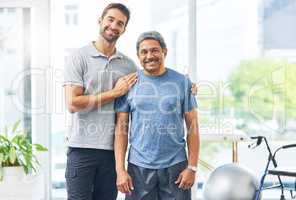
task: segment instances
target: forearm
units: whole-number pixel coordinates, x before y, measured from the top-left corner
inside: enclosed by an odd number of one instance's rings
[[[197,112],[195,109],[187,113],[185,113],[185,117],[187,129],[187,138],[188,156],[188,164],[193,166],[197,166],[199,157],[200,141],[199,133],[198,120]]]
[[[115,135],[114,148],[115,154],[116,168],[116,172],[119,172],[125,170],[125,159],[128,143],[128,122],[126,121],[122,121],[118,116],[117,118],[117,122],[115,130]]]
[[[124,170],[125,170],[125,159],[127,148],[128,141],[127,136],[126,136],[120,135],[122,136],[116,136],[115,143],[115,153],[116,167],[116,171],[118,172]]]
[[[110,91],[103,92],[96,95],[82,95],[74,97],[73,98],[70,102],[71,102],[71,110],[72,112],[76,112],[84,110],[97,108],[109,103],[119,96],[114,90],[108,90]]]
[[[199,157],[199,153],[200,145],[199,135],[197,130],[195,131],[192,130],[192,131],[188,133],[187,139],[188,153],[188,165],[197,166]]]

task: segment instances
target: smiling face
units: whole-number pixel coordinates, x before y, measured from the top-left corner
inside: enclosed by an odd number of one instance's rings
[[[115,43],[120,36],[124,33],[126,24],[127,22],[127,17],[119,10],[115,8],[113,8],[108,10],[104,17],[99,19],[100,30],[100,34],[107,42],[111,43]]]
[[[145,71],[149,74],[154,75],[158,75],[163,74],[161,73],[165,71],[164,61],[166,56],[167,50],[161,48],[160,44],[157,40],[151,39],[146,39],[141,42],[139,46],[138,55],[139,60]]]

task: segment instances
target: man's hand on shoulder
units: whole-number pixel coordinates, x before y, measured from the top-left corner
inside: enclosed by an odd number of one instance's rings
[[[192,95],[196,96],[198,92],[198,87],[196,83],[192,83],[191,91]]]
[[[130,74],[129,74],[120,78],[119,78],[114,87],[113,90],[115,96],[118,97],[122,96],[127,93],[132,86],[137,82],[137,73],[132,73]]]

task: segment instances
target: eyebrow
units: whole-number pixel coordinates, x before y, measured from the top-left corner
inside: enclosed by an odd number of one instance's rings
[[[115,17],[111,16],[107,16],[107,18],[115,19]],[[122,23],[123,26],[124,24],[124,22],[122,20],[117,20],[121,23]]]
[[[141,48],[140,51],[144,51],[153,50],[160,50],[160,48],[159,47],[155,47],[147,48],[143,47],[145,48]]]

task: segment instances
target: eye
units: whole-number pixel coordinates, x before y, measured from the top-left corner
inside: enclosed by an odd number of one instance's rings
[[[147,51],[146,50],[142,50],[141,52],[140,50],[140,55],[143,56],[147,54]]]
[[[159,53],[161,51],[158,49],[152,49],[152,53]]]
[[[118,22],[117,25],[121,27],[125,26],[124,25],[124,23],[122,22]]]

